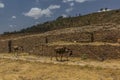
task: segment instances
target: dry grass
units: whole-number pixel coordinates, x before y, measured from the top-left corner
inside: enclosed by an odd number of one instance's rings
[[[90,68],[88,65],[87,65],[83,67],[79,66],[69,65],[71,66],[66,65],[54,64],[49,63],[47,64],[45,63],[31,62],[17,60],[1,59],[0,60],[0,80],[120,80],[120,69],[105,69],[100,67],[96,67],[96,68],[91,66]]]
[[[74,42],[61,41],[56,41],[58,42],[53,42],[48,44],[48,46],[57,45],[91,45],[96,46],[107,45],[116,46],[120,46],[120,44],[118,43],[114,43],[102,42],[94,42],[90,43],[92,42],[87,43],[89,42],[86,43]]]

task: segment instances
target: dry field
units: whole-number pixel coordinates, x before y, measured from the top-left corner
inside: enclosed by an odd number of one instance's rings
[[[0,58],[0,80],[120,80],[120,62],[116,60],[113,60],[113,62],[108,61],[104,62],[96,62],[96,63],[98,66],[94,66],[86,65],[82,66],[78,65],[74,65],[58,64],[53,64],[52,62],[46,63],[37,62],[21,60],[19,58],[18,60],[12,59],[4,59]],[[113,63],[117,64],[116,66],[114,65],[112,67],[104,68],[103,66],[99,66],[101,65],[105,65],[110,63],[112,65]],[[111,68],[114,67],[116,67],[118,65],[118,68]],[[89,63],[87,60],[84,62]],[[94,65],[95,65],[95,61],[93,61]],[[63,62],[58,62],[61,63],[65,63]],[[91,63],[92,65],[92,60]]]

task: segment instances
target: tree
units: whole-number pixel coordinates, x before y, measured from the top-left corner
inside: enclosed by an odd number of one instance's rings
[[[109,10],[107,9],[109,8],[105,8],[105,11]]]
[[[103,8],[101,8],[100,10],[102,13],[103,9]]]
[[[58,20],[64,18],[63,16],[59,16],[56,20]]]

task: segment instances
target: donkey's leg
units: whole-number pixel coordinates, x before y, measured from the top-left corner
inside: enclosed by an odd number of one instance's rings
[[[66,59],[68,62],[68,55],[66,55]]]
[[[18,57],[18,51],[16,51],[16,57]]]
[[[56,51],[56,60],[58,61],[57,55],[58,53]]]
[[[63,54],[64,53],[61,53],[61,57],[60,55],[61,59],[62,62]]]
[[[53,57],[53,54],[51,54],[51,61]]]
[[[67,55],[66,59],[67,57],[67,62],[69,60]]]
[[[50,59],[51,61],[52,59],[52,54]]]
[[[14,55],[16,58],[17,56],[17,52],[15,50]]]
[[[16,50],[14,50],[14,54],[15,58],[17,53]]]

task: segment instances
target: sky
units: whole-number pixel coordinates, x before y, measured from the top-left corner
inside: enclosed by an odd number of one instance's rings
[[[20,30],[24,28],[31,27],[33,25],[34,25],[48,21],[55,20],[57,17],[62,16],[66,17],[69,16],[75,16],[79,14],[85,15],[86,14],[97,12],[102,8],[109,8],[110,10],[119,9],[120,7],[120,0],[0,0],[0,34],[4,32],[8,32],[13,31]]]

